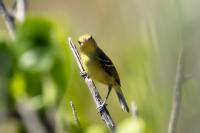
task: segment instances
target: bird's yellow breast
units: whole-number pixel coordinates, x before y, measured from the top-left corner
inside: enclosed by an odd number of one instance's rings
[[[104,69],[101,67],[101,63],[100,65],[99,62],[95,60],[91,60],[89,56],[85,55],[83,55],[81,56],[84,67],[86,71],[92,79],[93,79],[104,84],[112,84],[113,82],[113,77],[112,77],[106,73]]]

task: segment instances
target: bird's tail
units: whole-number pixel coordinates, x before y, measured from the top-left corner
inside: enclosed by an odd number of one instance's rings
[[[114,88],[115,90],[120,103],[122,110],[126,112],[129,112],[129,108],[126,101],[122,91],[120,87],[121,86],[117,86]]]

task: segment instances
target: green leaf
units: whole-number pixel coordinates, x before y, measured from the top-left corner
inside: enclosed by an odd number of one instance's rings
[[[145,125],[143,120],[139,118],[129,118],[119,124],[117,128],[117,133],[145,133]]]
[[[55,43],[56,42],[52,36],[56,33],[55,32],[53,24],[52,22],[45,19],[39,18],[29,18],[17,29],[17,33],[16,42],[14,48],[15,53],[19,60],[18,65],[19,68],[24,71],[29,72],[38,72],[43,73],[48,72],[52,69],[53,63],[55,59],[55,50],[57,49],[54,49]]]
[[[107,133],[107,129],[102,125],[93,125],[91,126],[90,126],[86,129],[84,133]]]

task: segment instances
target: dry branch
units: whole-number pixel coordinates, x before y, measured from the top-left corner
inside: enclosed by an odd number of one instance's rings
[[[15,21],[17,20],[22,23],[24,20],[26,12],[27,0],[15,0],[14,7],[14,9],[10,10],[7,9],[3,1],[1,0],[0,1],[0,14],[4,17],[5,23],[7,27],[9,33],[13,41],[14,39],[15,41],[16,32],[16,28]]]
[[[181,46],[179,55],[178,59],[176,75],[176,81],[174,87],[174,93],[171,113],[169,121],[168,129],[168,133],[176,133],[176,129],[179,116],[181,104],[182,99],[181,94],[182,96],[182,88],[184,81],[185,77],[184,79],[184,48],[185,47]]]
[[[70,104],[74,118],[74,120],[77,126],[80,127],[80,122],[78,118],[77,112],[75,106],[71,100],[70,103]]]
[[[8,11],[5,5],[2,0],[0,0],[0,13],[4,18],[8,31],[12,39],[15,40],[15,29],[16,31],[15,23],[15,19],[13,15],[10,11]]]
[[[26,15],[27,5],[27,0],[15,0],[15,2],[13,8],[14,15],[16,20],[18,20],[21,24],[24,20]]]

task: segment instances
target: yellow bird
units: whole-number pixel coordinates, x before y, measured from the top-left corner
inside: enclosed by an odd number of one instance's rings
[[[82,62],[86,71],[91,78],[101,83],[108,85],[108,92],[106,96],[106,98],[101,107],[105,106],[107,100],[112,89],[113,88],[114,88],[119,100],[121,107],[123,111],[129,112],[129,109],[121,88],[120,79],[116,69],[112,62],[106,54],[100,49],[95,41],[92,36],[87,34],[82,36],[78,39],[78,42],[80,46],[80,54]]]

